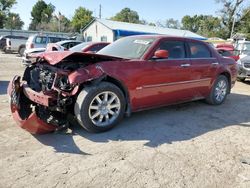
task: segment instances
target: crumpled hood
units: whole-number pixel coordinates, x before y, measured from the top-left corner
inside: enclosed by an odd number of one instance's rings
[[[62,61],[63,60],[71,59],[75,59],[76,61],[80,61],[82,60],[94,62],[106,61],[121,60],[122,58],[110,56],[103,55],[99,54],[87,53],[77,52],[69,51],[57,52],[59,51],[54,51],[52,52],[47,52],[38,54],[36,57],[41,58],[47,61],[49,64],[54,65]]]

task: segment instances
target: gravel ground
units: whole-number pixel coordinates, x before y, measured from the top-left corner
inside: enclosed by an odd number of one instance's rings
[[[18,127],[13,120],[10,113],[6,91],[8,81],[16,74],[21,74],[24,68],[20,65],[21,59],[15,54],[0,54],[0,188],[15,187],[124,187],[212,187],[250,187],[250,96],[250,82],[237,82],[225,103],[219,106],[210,106],[201,101],[194,102],[136,113],[129,118],[125,118],[116,128],[108,132],[99,134],[91,134],[76,126],[63,133],[56,133],[44,135],[32,135]]]

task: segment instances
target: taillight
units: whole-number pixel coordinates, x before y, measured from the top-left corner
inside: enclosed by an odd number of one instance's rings
[[[30,45],[30,48],[34,48],[34,44],[32,42]]]

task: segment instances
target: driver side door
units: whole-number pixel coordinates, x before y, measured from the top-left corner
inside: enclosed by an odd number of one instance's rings
[[[193,96],[191,76],[191,72],[190,65],[191,67],[191,62],[189,58],[187,58],[186,47],[185,41],[181,40],[169,40],[166,39],[161,41],[157,49],[155,50],[167,50],[169,54],[169,57],[165,59],[155,59],[154,57],[144,63],[151,64],[151,68],[148,72],[143,79],[144,81],[138,89],[137,92],[138,97],[136,102],[138,107],[143,108],[148,108],[156,106],[163,106],[169,104],[177,103],[188,100]]]

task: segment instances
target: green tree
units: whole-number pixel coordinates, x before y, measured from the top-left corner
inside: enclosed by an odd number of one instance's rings
[[[79,32],[81,28],[82,29],[83,28],[93,20],[93,15],[92,17],[93,12],[83,7],[78,7],[80,8],[76,9],[73,17],[71,23],[75,31]]]
[[[9,29],[22,29],[22,28],[24,24],[24,23],[21,19],[19,15],[20,14],[14,13],[9,13],[7,18],[6,19],[4,26],[4,28]]]
[[[225,38],[224,33],[225,33],[221,23],[221,19],[217,17],[214,17],[210,15],[201,15],[198,17],[199,23],[199,29],[197,33],[198,33],[206,37],[213,37],[217,36],[218,37]]]
[[[242,13],[241,9],[241,5],[245,2],[247,1],[245,0],[216,0],[216,2],[222,4],[223,6],[223,7],[220,11],[221,16],[223,25],[224,25],[225,29],[225,38],[229,38],[231,34],[232,26],[233,28],[233,24],[235,21],[235,27],[237,27],[239,25],[241,18],[237,20],[236,19],[237,16],[241,17]]]
[[[50,4],[52,3],[47,4],[45,1],[41,0],[39,0],[33,7],[31,12],[32,20],[29,26],[29,29],[33,30],[37,30],[37,26],[43,23],[49,23],[52,17],[52,15],[55,9],[54,5]]]
[[[124,8],[113,17],[110,18],[111,20],[125,22],[131,23],[135,23],[139,24],[140,22],[139,16],[137,12],[132,10],[129,8]]]
[[[150,26],[156,26],[156,24],[151,22],[147,24]]]
[[[243,11],[243,13],[240,21],[238,25],[235,30],[240,33],[246,34],[247,37],[250,41],[250,7],[246,8]]]
[[[217,17],[214,17],[210,15],[194,15],[193,17],[189,16],[184,16],[182,19],[182,29],[184,29],[197,33],[206,37],[213,37],[218,36],[216,37],[226,38],[225,33],[225,28],[222,26],[221,19]]]
[[[15,3],[16,5],[16,0],[0,0],[0,28],[3,28],[4,26],[4,24],[8,15],[10,11],[10,10]]]
[[[200,25],[199,17],[196,15],[192,17],[188,15],[187,15],[183,17],[181,22],[182,24],[183,29],[185,29],[196,33],[199,29]]]
[[[159,21],[157,22],[157,26],[163,27],[167,28],[180,29],[180,25],[179,21],[172,18],[168,19],[164,20],[166,21]]]
[[[53,16],[49,23],[43,22],[37,26],[37,29],[40,30],[45,30],[55,32],[59,32],[57,31],[64,32],[72,32],[73,30],[72,26],[71,28],[71,24],[70,20],[63,15],[59,14],[59,15],[56,16],[56,15]]]

